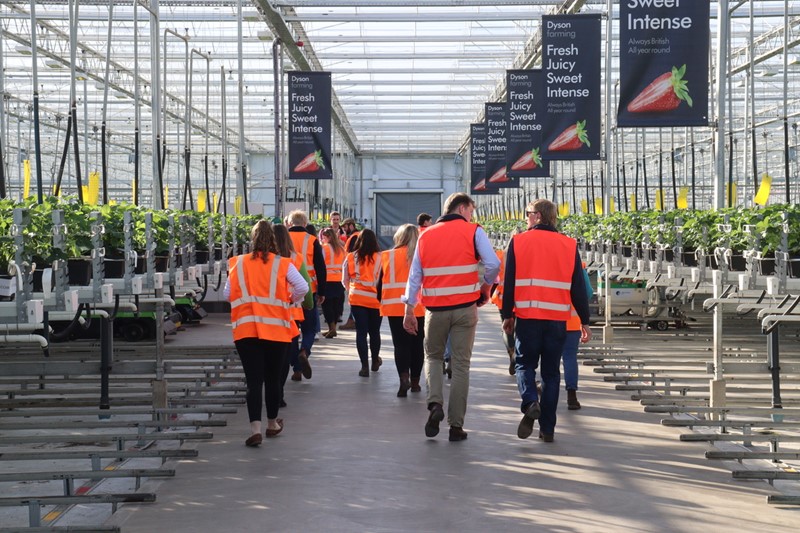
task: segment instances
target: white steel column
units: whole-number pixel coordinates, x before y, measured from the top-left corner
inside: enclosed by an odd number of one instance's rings
[[[718,7],[717,64],[716,83],[717,103],[716,107],[717,113],[715,139],[715,174],[714,205],[715,209],[723,208],[725,204],[725,136],[726,124],[725,101],[727,94],[728,37],[730,20],[728,0],[718,0]]]
[[[610,152],[612,148],[611,135],[611,123],[612,119],[611,98],[612,85],[611,81],[612,63],[612,46],[613,0],[607,0],[606,32],[605,47],[605,91],[604,98],[606,114],[605,121],[605,170],[606,178],[604,182],[604,190],[603,215],[607,218],[611,213],[611,175],[612,161]],[[604,311],[605,321],[603,328],[603,344],[609,344],[613,342],[613,327],[611,323],[611,282],[610,278],[611,262],[611,249],[609,245],[604,256],[605,299],[604,299],[605,307]]]

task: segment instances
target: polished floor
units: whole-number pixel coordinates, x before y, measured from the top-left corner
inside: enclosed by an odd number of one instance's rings
[[[585,367],[581,367],[580,411],[567,411],[563,392],[554,443],[544,443],[535,437],[520,441],[515,434],[520,417],[515,378],[509,376],[495,307],[482,309],[472,363],[469,405],[464,428],[469,434],[467,441],[448,443],[445,423],[439,436],[430,440],[423,435],[426,415],[424,392],[397,399],[397,380],[387,322],[383,327],[383,367],[368,378],[360,378],[353,332],[343,332],[335,339],[318,341],[312,355],[313,379],[286,383],[285,431],[254,449],[243,446],[249,431],[245,407],[229,418],[228,427],[216,428],[214,440],[197,444],[199,458],[176,463],[177,477],[144,486],[157,492],[156,504],[121,507],[108,523],[122,526],[122,532],[223,532],[308,531],[341,532],[448,531],[625,532],[798,531],[800,509],[769,506],[765,500],[774,490],[765,481],[733,481],[729,464],[704,459],[705,444],[679,442],[678,435],[688,430],[661,426],[659,415],[643,413],[641,406]],[[202,326],[197,333],[218,341],[226,324]],[[618,342],[634,346],[646,333],[634,331],[617,335]]]

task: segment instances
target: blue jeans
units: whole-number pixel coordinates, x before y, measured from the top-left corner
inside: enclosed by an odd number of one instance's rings
[[[524,413],[533,402],[539,401],[541,412],[539,423],[542,432],[548,434],[554,433],[560,381],[560,361],[566,334],[566,322],[558,321],[516,318],[515,325],[516,378],[521,398],[521,409]],[[543,384],[542,398],[538,398],[536,387],[536,369],[541,360],[541,376]]]
[[[567,331],[562,354],[562,361],[564,372],[565,390],[578,390],[578,377],[579,373],[578,369],[577,354],[580,342],[581,334],[581,330],[576,331]]]
[[[315,336],[318,330],[318,325],[319,317],[317,307],[317,299],[316,294],[313,296],[314,302],[314,306],[311,310],[303,309],[304,319],[300,325],[301,333],[301,349],[305,350],[307,356],[311,356],[311,350],[315,340]]]
[[[356,345],[359,357],[363,366],[368,365],[369,355],[370,351],[373,360],[376,360],[379,356],[381,341],[380,331],[382,320],[379,309],[376,309],[355,305],[350,307],[355,321],[356,329]]]

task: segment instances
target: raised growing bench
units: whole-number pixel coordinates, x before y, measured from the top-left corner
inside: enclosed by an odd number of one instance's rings
[[[29,526],[38,528],[41,524],[41,507],[48,505],[66,505],[112,503],[112,511],[115,513],[118,503],[150,503],[156,501],[156,495],[152,493],[116,493],[114,494],[94,494],[67,496],[10,497],[0,497],[0,507],[6,507],[29,506]]]
[[[195,449],[169,449],[159,450],[94,450],[88,451],[58,450],[39,452],[8,452],[0,453],[0,461],[29,461],[52,460],[91,459],[91,468],[96,471],[101,468],[101,459],[108,459],[123,460],[137,458],[161,458],[163,464],[169,459],[195,458],[199,456],[199,451]]]
[[[735,460],[741,463],[744,460],[770,460],[774,461],[787,460],[800,460],[800,452],[772,452],[750,451],[743,450],[737,451],[707,450],[705,454],[706,459],[729,460]]]
[[[33,481],[43,481],[64,480],[64,496],[75,496],[74,485],[74,479],[81,479],[98,480],[116,478],[135,478],[135,490],[140,489],[141,478],[164,477],[175,477],[175,469],[113,469],[109,470],[29,472],[5,473],[0,474],[0,482]]]
[[[69,434],[17,436],[10,437],[6,436],[0,437],[0,446],[40,443],[62,443],[91,444],[104,441],[113,441],[117,443],[118,449],[122,450],[124,443],[128,441],[159,440],[178,440],[181,444],[186,440],[205,440],[213,438],[213,434],[209,432],[183,432],[167,433],[163,432],[155,433],[142,434],[137,433],[117,434],[67,435]]]

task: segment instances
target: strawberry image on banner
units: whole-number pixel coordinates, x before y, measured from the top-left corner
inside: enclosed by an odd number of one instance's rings
[[[654,112],[659,113],[671,111],[678,108],[682,101],[692,107],[693,103],[686,82],[683,78],[686,68],[685,63],[680,69],[673,67],[671,71],[663,74],[650,83],[635,99],[628,104],[627,110],[632,113],[639,113]]]
[[[584,145],[590,148],[591,144],[586,132],[586,121],[584,120],[570,126],[566,129],[548,146],[548,150],[552,152],[569,151],[580,150]]]

